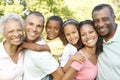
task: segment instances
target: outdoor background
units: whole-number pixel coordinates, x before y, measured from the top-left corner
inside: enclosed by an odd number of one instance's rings
[[[31,11],[38,11],[42,13],[44,16],[46,21],[48,18],[49,17],[53,15],[57,15],[62,17],[63,21],[69,18],[72,18],[78,20],[79,22],[86,19],[92,19],[91,16],[91,12],[94,7],[99,4],[104,3],[110,4],[113,8],[115,12],[116,17],[116,19],[117,17],[116,22],[120,23],[120,0],[0,0],[0,16],[1,16],[7,13],[16,13],[20,14],[23,18],[25,18],[27,14]],[[1,42],[3,38],[0,34],[0,40]]]

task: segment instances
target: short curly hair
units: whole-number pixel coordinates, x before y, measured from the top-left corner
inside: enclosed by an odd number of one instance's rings
[[[24,27],[24,21],[20,15],[13,13],[10,13],[6,14],[0,18],[0,34],[3,34],[4,30],[4,27],[7,21],[8,22],[10,20],[14,21],[18,21],[22,27],[23,29]]]

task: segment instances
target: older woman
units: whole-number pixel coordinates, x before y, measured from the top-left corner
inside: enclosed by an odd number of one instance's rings
[[[5,15],[1,17],[0,22],[0,29],[1,35],[2,33],[5,39],[4,38],[3,42],[0,43],[0,80],[21,80],[21,79],[23,72],[23,54],[20,54],[21,52],[19,54],[17,53],[16,53],[18,46],[22,43],[24,35],[23,32],[23,28],[24,24],[23,23],[23,19],[17,14],[9,13],[11,14],[5,14]]]

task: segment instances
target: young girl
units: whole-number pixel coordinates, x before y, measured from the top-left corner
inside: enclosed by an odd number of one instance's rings
[[[63,23],[62,19],[60,18],[62,17],[56,16],[51,16],[48,20],[46,24],[46,28],[47,38],[45,35],[45,38],[44,38],[47,44],[48,45],[40,45],[32,43],[24,42],[21,46],[23,47],[21,48],[26,48],[37,51],[50,51],[50,53],[54,56],[57,61],[58,61],[58,59],[62,54],[62,53],[64,46],[62,42],[59,37],[60,35],[61,27]]]
[[[99,53],[102,52],[102,40],[101,38],[97,33],[94,27],[93,21],[89,20],[84,21],[80,22],[79,27],[80,37],[81,41],[80,39],[81,42],[80,49],[78,52],[78,53],[83,55],[85,57],[86,61],[84,63],[80,64],[80,63],[76,61],[72,62],[71,66],[67,71],[64,76],[62,80],[74,80],[72,79],[77,80],[94,80],[97,74],[97,58]]]
[[[73,56],[77,51],[79,48],[80,44],[79,39],[78,24],[79,24],[76,20],[70,19],[66,20],[63,24],[62,28],[61,32],[62,30],[61,35],[61,39],[63,42],[65,46],[63,52],[62,57],[60,59],[60,65],[63,69],[65,73],[66,72],[68,68],[69,68],[71,63],[72,63],[73,59],[76,60],[74,59],[78,59],[73,57]]]

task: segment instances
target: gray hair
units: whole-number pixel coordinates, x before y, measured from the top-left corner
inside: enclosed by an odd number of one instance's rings
[[[24,27],[24,21],[20,15],[13,13],[8,13],[10,14],[6,14],[0,18],[0,34],[3,34],[4,28],[4,27],[7,21],[8,22],[10,20],[14,21],[18,21],[22,27],[23,29]]]

